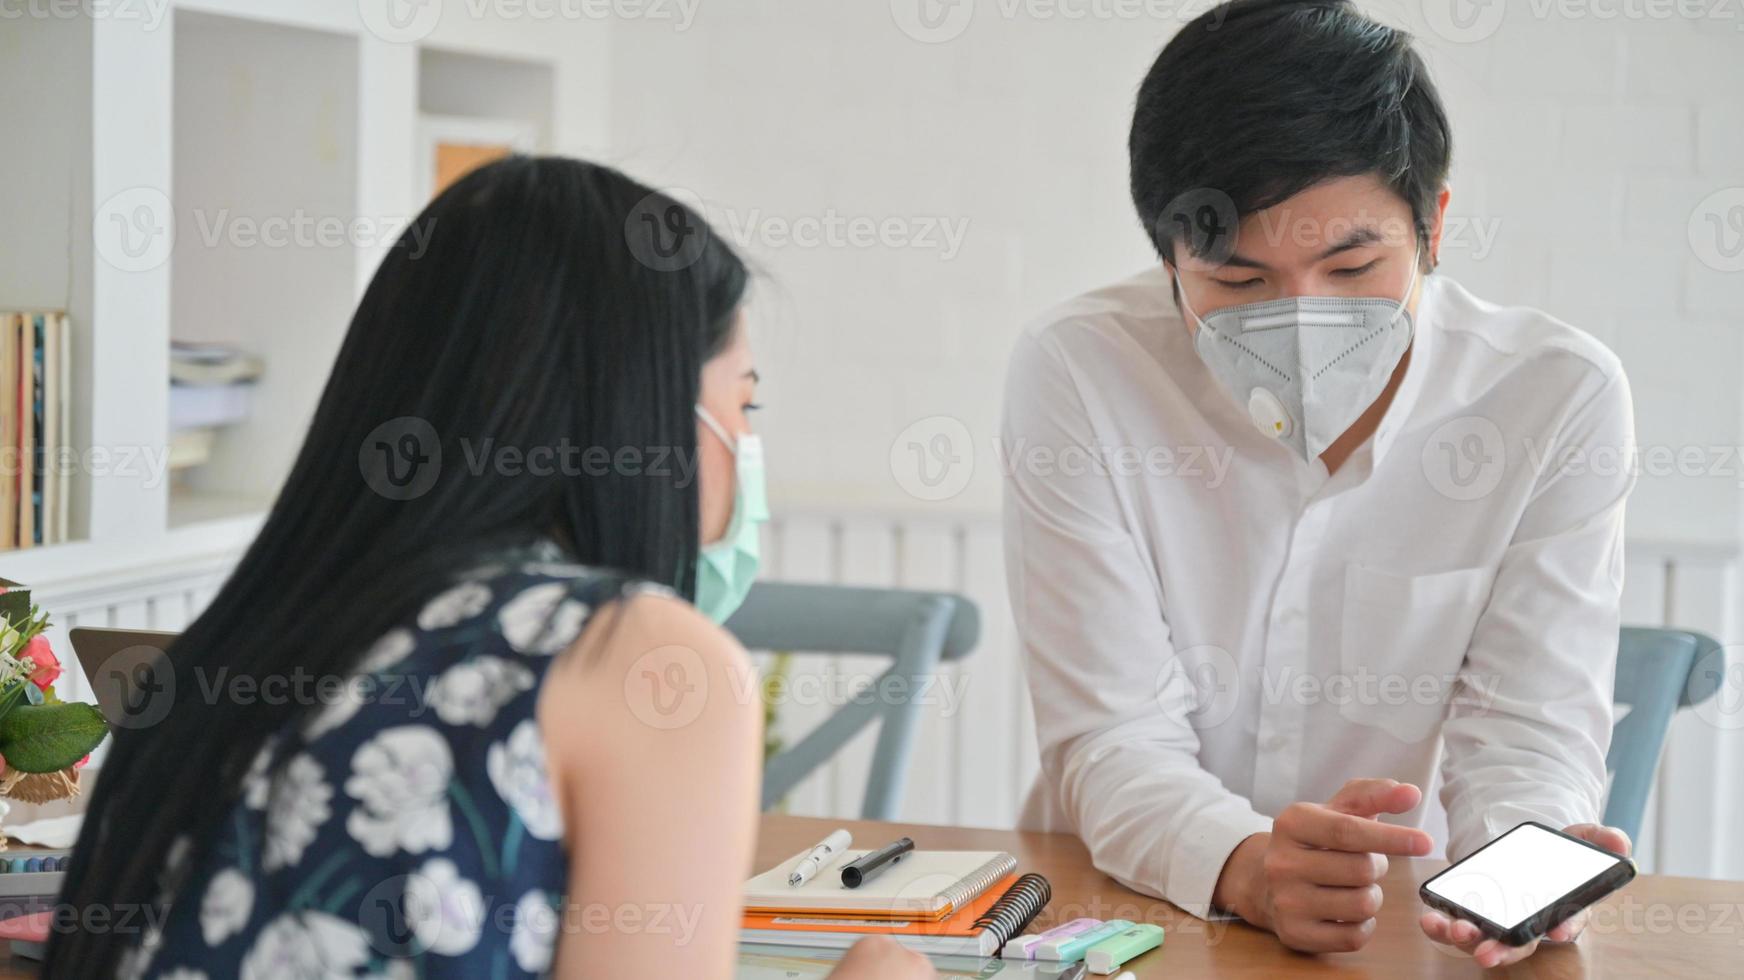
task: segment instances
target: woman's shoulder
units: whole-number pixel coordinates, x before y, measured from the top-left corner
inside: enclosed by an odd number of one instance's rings
[[[675,594],[666,590],[639,590],[582,630],[544,687],[537,709],[542,726],[559,734],[558,743],[580,746],[684,732],[708,740],[757,726],[762,720],[756,675],[748,654],[732,635]],[[657,738],[663,744],[676,745],[679,739]]]

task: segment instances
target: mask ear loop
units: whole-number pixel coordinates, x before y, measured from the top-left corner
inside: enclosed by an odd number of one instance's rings
[[[1389,321],[1389,326],[1396,324],[1400,317],[1405,315],[1409,303],[1412,296],[1416,291],[1421,275],[1421,244],[1415,249],[1412,264],[1412,277],[1394,315]]]
[[[696,415],[723,443],[736,457],[738,452],[737,440],[730,438],[724,428],[704,407],[699,404],[694,406]]]
[[[1204,321],[1198,316],[1191,306],[1184,285],[1180,279],[1176,268],[1172,262],[1168,264],[1180,304],[1192,323],[1196,324],[1199,329],[1205,329]]]
[[[696,415],[725,445],[733,455],[737,466],[739,456],[738,441],[729,438],[723,426],[701,405],[694,405]],[[727,528],[720,539],[703,546],[703,551],[731,539],[736,535],[739,524],[743,517],[738,501],[741,480],[735,467],[734,479],[735,495],[733,507]]]

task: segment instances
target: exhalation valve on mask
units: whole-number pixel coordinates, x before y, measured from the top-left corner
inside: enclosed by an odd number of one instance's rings
[[[1413,258],[1413,276],[1403,299],[1302,296],[1223,308],[1201,319],[1193,311],[1177,278],[1177,287],[1185,312],[1199,323],[1194,346],[1212,374],[1238,404],[1245,404],[1255,428],[1293,449],[1305,462],[1318,458],[1382,393],[1412,340],[1415,326],[1407,305],[1418,280],[1418,257]]]

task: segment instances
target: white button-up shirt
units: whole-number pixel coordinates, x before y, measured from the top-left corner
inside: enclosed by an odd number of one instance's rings
[[[1377,432],[1333,474],[1264,435],[1202,364],[1161,267],[1058,306],[1023,331],[1009,369],[1003,436],[1008,584],[1024,648],[1043,765],[1022,822],[1081,834],[1101,871],[1203,916],[1230,851],[1293,801],[1325,802],[1351,777],[1390,777],[1432,790],[1439,763],[1440,797],[1390,821],[1427,828],[1456,859],[1525,818],[1560,826],[1599,819],[1605,783],[1622,578],[1623,510],[1636,473],[1629,386],[1615,356],[1592,338],[1537,311],[1489,306],[1438,274],[1425,279],[1409,367]]]

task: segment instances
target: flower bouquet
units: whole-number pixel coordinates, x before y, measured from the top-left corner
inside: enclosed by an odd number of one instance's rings
[[[45,633],[50,619],[30,602],[29,591],[0,579],[0,797],[38,804],[77,796],[80,768],[109,731],[101,712],[90,704],[60,701],[52,687],[62,670]],[[0,835],[0,850],[5,847],[5,837]]]

